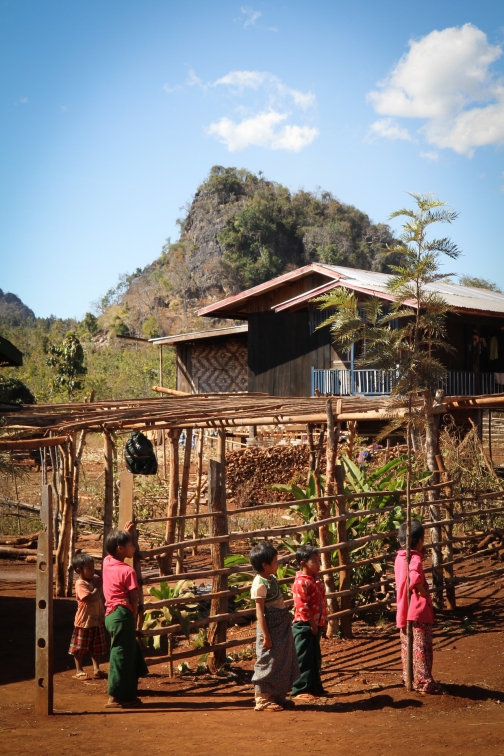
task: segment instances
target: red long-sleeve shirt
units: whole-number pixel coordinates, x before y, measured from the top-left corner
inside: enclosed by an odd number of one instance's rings
[[[327,619],[327,612],[325,594],[325,587],[323,582],[320,578],[306,575],[301,572],[297,572],[293,586],[293,595],[295,607],[294,621],[306,622],[311,620],[315,620],[319,626],[325,626]]]

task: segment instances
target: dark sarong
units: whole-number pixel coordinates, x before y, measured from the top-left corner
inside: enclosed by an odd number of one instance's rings
[[[133,613],[125,607],[119,605],[115,610],[105,617],[105,626],[111,637],[110,664],[108,678],[108,694],[121,701],[132,701],[136,699],[138,687],[138,678],[144,676],[149,672],[136,636]]]
[[[299,677],[295,682],[292,688],[292,697],[303,693],[307,693],[317,696],[325,695],[320,674],[322,659],[320,644],[321,628],[317,635],[313,634],[309,622],[295,622],[292,627],[293,636],[299,664],[301,672]]]
[[[256,649],[257,658],[252,679],[256,686],[256,691],[268,696],[285,697],[294,682],[299,675],[299,667],[291,627],[291,615],[288,609],[282,609],[265,605],[265,612],[266,621],[273,645],[271,649],[263,649],[263,636],[257,624]]]

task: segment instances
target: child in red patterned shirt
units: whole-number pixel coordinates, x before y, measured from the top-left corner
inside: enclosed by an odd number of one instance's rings
[[[320,566],[320,556],[318,550],[310,545],[304,545],[297,550],[296,559],[300,569],[297,573],[293,585],[293,594],[295,606],[293,633],[301,674],[292,689],[292,698],[300,702],[311,702],[316,701],[318,697],[325,695],[320,676],[321,660],[320,638],[327,622],[327,614],[324,582],[319,578]]]

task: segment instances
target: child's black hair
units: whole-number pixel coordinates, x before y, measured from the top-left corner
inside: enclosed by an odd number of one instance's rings
[[[425,531],[423,524],[417,520],[412,520],[410,530],[410,548],[415,548],[420,540],[424,539]],[[398,532],[398,539],[402,548],[406,548],[406,533],[407,527],[406,523],[402,523]]]
[[[125,546],[132,541],[132,537],[130,533],[124,530],[114,529],[108,534],[105,545],[106,550],[109,555],[114,556],[119,546]]]
[[[84,552],[79,552],[74,555],[72,562],[72,566],[74,570],[83,570],[86,566],[90,564],[94,564],[94,559],[88,554]]]
[[[314,546],[310,544],[305,544],[297,549],[296,554],[296,560],[299,567],[301,567],[301,562],[305,562],[314,554],[319,554],[318,549]]]
[[[259,573],[263,572],[263,564],[267,564],[270,565],[277,554],[278,553],[275,547],[271,544],[265,541],[264,541],[257,544],[251,549],[249,557],[255,572]]]

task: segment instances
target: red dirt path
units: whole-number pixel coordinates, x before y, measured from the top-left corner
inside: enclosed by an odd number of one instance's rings
[[[34,565],[0,562],[0,741],[3,753],[13,756],[84,753],[114,756],[124,750],[154,754],[224,754],[228,756],[312,754],[393,756],[420,752],[426,756],[444,754],[504,754],[504,637],[501,632],[504,615],[504,592],[501,581],[459,589],[461,607],[455,614],[443,613],[438,618],[435,640],[435,675],[445,686],[446,694],[438,698],[407,693],[401,684],[398,637],[393,625],[356,624],[354,641],[324,641],[324,682],[331,696],[321,705],[277,713],[255,713],[252,708],[252,687],[249,681],[253,661],[231,666],[236,679],[167,678],[167,668],[159,664],[141,684],[142,710],[128,711],[105,710],[106,681],[79,682],[73,679],[72,660],[67,654],[76,602],[68,599],[55,601],[55,715],[46,719],[35,716],[33,704],[34,622]],[[492,566],[492,562],[477,568],[482,571]]]

